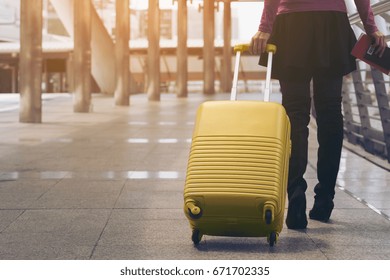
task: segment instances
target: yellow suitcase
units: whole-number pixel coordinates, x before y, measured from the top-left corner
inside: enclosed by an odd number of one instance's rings
[[[283,227],[289,159],[291,150],[290,137],[290,123],[283,106],[277,103],[269,102],[270,82],[270,66],[274,49],[269,52],[269,63],[267,73],[265,98],[266,102],[258,101],[236,101],[236,91],[240,53],[248,46],[240,46],[235,48],[237,53],[232,92],[230,101],[209,101],[204,103],[198,108],[188,163],[184,193],[184,211],[190,223],[192,230],[192,240],[196,246],[200,242],[203,235],[254,237],[267,237],[270,246],[274,245]]]

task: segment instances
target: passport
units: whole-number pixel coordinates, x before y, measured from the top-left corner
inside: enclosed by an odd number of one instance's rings
[[[359,38],[357,42],[352,50],[351,54],[357,58],[365,62],[375,68],[388,75],[389,75],[390,71],[390,48],[386,47],[384,54],[380,58],[378,54],[375,54],[376,48],[372,44],[372,38],[365,34],[362,34]]]

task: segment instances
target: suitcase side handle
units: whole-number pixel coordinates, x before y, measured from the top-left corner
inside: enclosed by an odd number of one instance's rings
[[[199,219],[202,215],[202,209],[198,206],[196,205],[194,201],[188,201],[186,204],[187,212],[189,216],[193,219]]]
[[[239,44],[234,46],[234,51],[236,54],[235,65],[234,70],[233,83],[231,91],[231,96],[230,100],[234,101],[237,100],[237,89],[238,79],[239,67],[241,55],[241,53],[249,50],[249,44]],[[268,102],[270,98],[270,86],[271,74],[272,62],[273,54],[275,54],[277,49],[276,45],[271,44],[267,44],[266,47],[266,51],[268,54],[268,59],[266,79],[266,83],[264,101]]]

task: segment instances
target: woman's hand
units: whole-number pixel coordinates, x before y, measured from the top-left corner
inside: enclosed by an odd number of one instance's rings
[[[373,40],[374,41],[375,39],[375,42],[373,44],[377,49],[375,53],[379,55],[379,57],[382,57],[383,54],[387,45],[385,41],[385,36],[380,31],[376,31],[376,32],[370,35]]]
[[[260,54],[265,52],[266,48],[266,45],[271,34],[259,31],[252,37],[250,44],[249,51],[251,54],[260,55]]]

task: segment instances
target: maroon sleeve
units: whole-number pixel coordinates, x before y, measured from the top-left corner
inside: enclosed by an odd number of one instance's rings
[[[365,31],[369,36],[379,30],[378,29],[376,25],[373,13],[371,8],[370,1],[371,0],[354,0],[360,17],[363,23]]]
[[[274,23],[278,8],[280,1],[281,0],[264,0],[264,7],[260,23],[258,30],[267,33],[271,33],[273,24]]]

